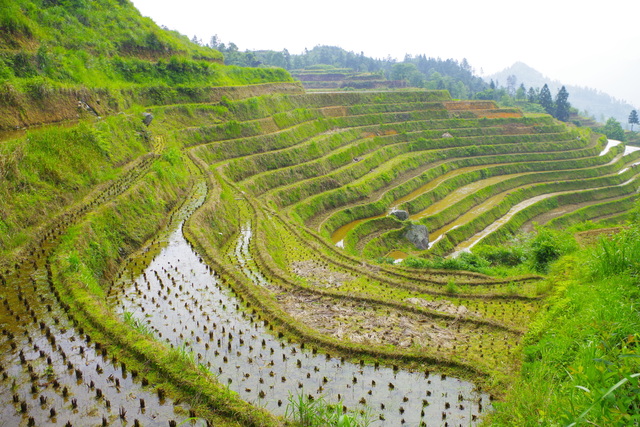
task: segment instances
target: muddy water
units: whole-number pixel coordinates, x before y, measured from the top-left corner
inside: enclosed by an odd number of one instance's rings
[[[339,228],[333,233],[331,237],[332,241],[336,246],[340,247],[344,247],[344,239],[349,231],[359,224],[365,221],[373,219],[381,218],[387,215],[386,213],[377,216],[356,220],[343,226]]]
[[[433,215],[465,198],[469,195],[483,188],[523,174],[511,174],[509,175],[500,175],[480,180],[459,188],[449,194],[439,201],[434,203],[422,211],[410,216],[410,219],[416,221],[425,217]]]
[[[266,325],[241,304],[230,289],[222,285],[216,276],[191,248],[178,227],[167,238],[167,244],[133,280],[123,284],[111,301],[119,313],[127,312],[146,323],[158,339],[192,354],[195,359],[244,400],[278,414],[284,414],[290,396],[300,394],[316,398],[323,396],[330,402],[341,402],[352,410],[368,410],[376,426],[416,425],[423,421],[430,425],[435,419],[439,423],[471,425],[482,415],[481,410],[491,406],[487,395],[477,393],[471,383],[443,376],[354,363],[276,338]],[[252,229],[246,225],[233,251],[241,270],[258,286],[266,286],[268,280],[254,267],[249,250]]]
[[[389,209],[389,213],[392,211],[398,206],[405,202],[412,200],[425,193],[432,190],[445,181],[459,175],[486,167],[486,165],[478,166],[466,167],[452,170],[432,180],[410,193],[396,200]],[[349,231],[362,222],[372,219],[380,218],[386,216],[387,213],[384,214],[368,218],[359,219],[344,225],[336,230],[331,237],[333,243],[338,247],[342,247],[344,238]],[[499,166],[503,164],[494,164],[493,166]]]
[[[499,218],[486,228],[469,239],[457,245],[454,252],[449,257],[455,257],[460,253],[464,251],[468,251],[487,235],[495,231],[512,218],[515,214],[537,202],[559,194],[564,194],[569,192],[562,192],[558,193],[553,193],[540,195],[514,205],[503,217]]]
[[[385,257],[394,259],[394,263],[399,263],[405,259],[409,256],[408,254],[402,251],[396,250],[389,252]]]
[[[438,229],[430,233],[430,247],[443,237],[448,232],[463,225],[472,220],[476,217],[491,209],[509,194],[509,190],[491,197],[458,217],[453,221]]]
[[[170,419],[179,422],[187,417],[188,407],[176,408],[171,400],[159,397],[153,388],[142,386],[143,377],[129,370],[109,354],[101,344],[94,341],[75,321],[49,285],[49,279],[43,257],[36,258],[7,275],[7,285],[0,287],[0,324],[2,328],[0,339],[0,424],[8,426],[47,425],[73,425],[77,426],[114,424],[131,425],[137,420],[142,426],[166,425]],[[47,241],[38,249],[47,252],[55,248],[55,242]]]
[[[543,194],[523,201],[513,206],[503,217],[499,218],[483,230],[465,241],[457,245],[450,257],[455,257],[460,253],[464,251],[468,251],[485,237],[495,231],[511,219],[515,214],[539,201],[555,196],[563,194],[573,193],[573,191],[566,191],[562,192]],[[616,186],[623,186],[633,182],[635,178],[629,180]]]

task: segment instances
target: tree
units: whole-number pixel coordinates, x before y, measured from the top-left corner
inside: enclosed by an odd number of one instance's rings
[[[507,78],[507,90],[509,94],[509,95],[513,96],[515,94],[517,81],[517,77],[514,75],[509,75]]]
[[[515,96],[516,100],[521,101],[523,101],[527,99],[527,95],[525,86],[521,82],[521,84],[517,90]]]
[[[291,56],[288,50],[285,48],[284,50],[283,48],[282,54],[284,58],[284,68],[290,70],[291,68]]]
[[[410,63],[406,63],[397,63],[392,66],[391,71],[391,78],[394,80],[409,80],[415,73],[419,73],[415,64]]]
[[[628,122],[631,126],[631,131],[633,131],[633,125],[636,124],[640,124],[640,122],[637,111],[636,110],[632,110],[629,116]]]
[[[617,140],[624,141],[625,138],[624,131],[621,125],[617,120],[612,117],[610,117],[602,128],[599,129],[600,132],[607,136],[607,138]]]
[[[209,47],[214,48],[212,49],[217,49],[221,41],[218,36],[217,34],[215,35],[213,35],[210,39]]]
[[[556,96],[555,103],[555,116],[558,120],[566,122],[569,118],[570,110],[570,104],[568,100],[569,95],[564,85],[558,92]]]
[[[528,102],[533,103],[538,103],[539,101],[539,90],[536,88],[530,87],[527,94],[527,98]]]
[[[539,100],[540,105],[544,108],[547,113],[553,116],[555,112],[554,103],[550,91],[547,84],[545,84],[540,91]]]

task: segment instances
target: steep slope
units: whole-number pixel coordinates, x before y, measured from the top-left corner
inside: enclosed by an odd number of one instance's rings
[[[143,19],[128,1],[1,1],[0,6],[0,130],[22,128],[17,132],[0,132],[0,284],[1,363],[0,418],[12,425],[41,425],[60,422],[67,425],[108,424],[118,419],[144,425],[160,422],[172,425],[196,414],[214,425],[279,425],[277,418],[242,401],[200,370],[187,354],[174,351],[146,335],[144,329],[105,309],[104,298],[110,282],[119,273],[121,263],[168,226],[174,226],[170,215],[192,205],[185,202],[196,188],[191,168],[174,141],[150,133],[143,106],[241,99],[275,91],[298,93],[301,89],[284,70],[226,67],[217,51],[193,45],[184,37],[160,29],[149,20]],[[186,403],[179,402],[192,399],[194,390],[209,397]],[[62,121],[61,126],[32,127]]]
[[[436,241],[430,253],[449,254],[496,224],[484,238],[501,241],[526,222],[565,206],[565,221],[627,211],[637,192],[638,152],[628,152],[587,131],[568,127],[545,115],[528,115],[484,101],[453,101],[447,91],[304,93],[283,71],[234,68],[196,57],[200,47],[168,43],[184,69],[157,74],[164,58],[130,47],[114,34],[112,56],[104,54],[105,71],[119,60],[142,65],[128,79],[115,72],[104,89],[85,80],[67,87],[53,75],[17,76],[14,60],[1,115],[31,123],[37,114],[46,122],[65,93],[75,116],[79,99],[86,119],[15,135],[0,142],[0,355],[0,418],[16,425],[131,422],[176,425],[196,416],[213,425],[282,426],[288,392],[307,403],[328,399],[361,412],[368,408],[381,425],[418,425],[432,419],[459,424],[475,424],[491,404],[491,397],[451,374],[500,395],[519,367],[523,334],[544,306],[550,287],[537,276],[499,278],[463,271],[416,269],[373,261],[398,247],[426,257],[430,252],[409,247],[400,230],[416,225],[385,214],[393,207],[405,207],[415,223],[428,226]],[[128,2],[27,2],[13,3],[3,22],[16,39],[5,43],[7,55],[29,54],[49,34],[42,17],[66,17],[70,33],[81,33],[79,16],[109,8],[131,10]],[[213,81],[197,70],[218,67],[226,82],[258,82],[262,84],[209,87]],[[341,249],[329,239],[337,229],[351,225]],[[81,54],[60,41],[61,59]],[[143,113],[153,114],[152,122],[143,123]],[[144,32],[148,22],[131,28]]]
[[[0,104],[5,111],[0,119],[0,131],[50,122],[73,119],[86,114],[103,115],[123,110],[135,103],[144,104],[173,103],[196,99],[206,100],[208,87],[293,81],[287,72],[281,69],[229,67],[222,65],[222,55],[216,50],[196,45],[180,34],[161,29],[148,18],[143,18],[128,0],[72,1],[37,0],[2,0],[0,11]]]

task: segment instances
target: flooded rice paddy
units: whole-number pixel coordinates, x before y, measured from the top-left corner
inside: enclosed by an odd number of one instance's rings
[[[439,201],[435,202],[425,209],[409,216],[411,220],[416,221],[436,214],[483,188],[519,176],[529,174],[533,172],[513,174],[500,175],[476,181],[456,189]],[[491,197],[462,215],[455,220],[437,230],[431,230],[429,247],[433,246],[436,242],[443,238],[446,233],[462,225],[486,211],[499,202],[511,191],[509,190]],[[451,256],[455,256],[462,251],[467,251],[485,237],[500,227],[519,211],[541,200],[561,193],[537,196],[531,199],[523,201],[515,206],[504,216],[496,221],[490,226],[458,245]],[[436,187],[441,183],[448,179],[466,172],[480,169],[480,167],[474,166],[451,171],[429,182],[407,195],[395,201],[389,212],[402,203],[411,200]],[[368,220],[382,217],[388,214],[383,214],[375,217],[359,219],[344,225],[339,228],[332,234],[331,239],[336,246],[343,247],[343,241],[348,232],[361,223]],[[613,164],[621,158],[639,150],[640,147],[625,146],[624,152],[610,161],[608,164]],[[623,142],[609,139],[599,156],[604,156],[614,147]],[[618,172],[620,174],[640,163],[636,162],[629,165]],[[397,260],[402,260],[401,256],[391,256]]]
[[[40,426],[44,425],[85,426],[129,425],[158,426],[174,425],[189,417],[190,408],[186,405],[177,405],[166,397],[162,389],[156,389],[144,375],[128,366],[109,351],[107,345],[98,341],[80,326],[71,307],[62,300],[57,288],[53,286],[52,273],[46,257],[56,248],[58,232],[48,233],[39,248],[31,253],[29,260],[2,274],[0,292],[0,426]]]
[[[166,244],[144,269],[136,272],[132,280],[122,282],[112,295],[111,303],[120,314],[128,313],[145,324],[156,338],[187,353],[247,402],[284,416],[290,396],[321,397],[332,403],[340,403],[351,410],[368,414],[376,426],[406,425],[473,425],[490,406],[489,396],[477,392],[472,383],[429,372],[412,372],[376,364],[354,363],[300,343],[287,342],[277,337],[266,322],[260,319],[236,297],[232,289],[224,285],[192,249],[178,226],[168,237]],[[259,287],[269,282],[250,262],[249,244],[252,231],[246,226],[234,249],[241,270]]]

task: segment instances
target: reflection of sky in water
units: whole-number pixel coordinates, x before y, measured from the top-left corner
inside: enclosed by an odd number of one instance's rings
[[[621,144],[621,141],[609,139],[608,138],[607,143],[604,149],[600,154],[600,156],[604,156],[605,155],[609,152],[611,148],[620,144]]]
[[[625,148],[623,155],[625,155],[625,156],[632,153],[633,152],[640,150],[640,147],[633,146],[629,145],[626,145]]]
[[[422,420],[429,425],[435,421],[442,423],[473,425],[471,415],[478,415],[479,406],[490,407],[488,396],[475,393],[471,383],[452,378],[444,378],[437,374],[427,375],[423,372],[394,371],[392,368],[355,364],[321,353],[316,354],[308,347],[303,349],[300,344],[288,344],[273,336],[263,322],[251,315],[251,309],[238,310],[238,301],[230,290],[221,285],[215,276],[191,249],[179,229],[170,236],[170,242],[152,262],[146,272],[135,280],[144,296],[138,296],[132,283],[124,291],[125,298],[119,301],[119,309],[133,312],[135,317],[146,321],[160,339],[179,347],[183,345],[224,384],[254,405],[263,407],[277,414],[284,414],[289,395],[301,393],[315,397],[323,396],[330,402],[337,402],[339,397],[347,407],[358,410],[370,408],[373,419],[385,418],[385,422],[377,421],[373,425],[401,425],[403,419],[408,425],[417,426]],[[258,271],[251,271],[248,249],[251,231],[245,227],[234,252],[242,270],[259,285],[267,281]]]

